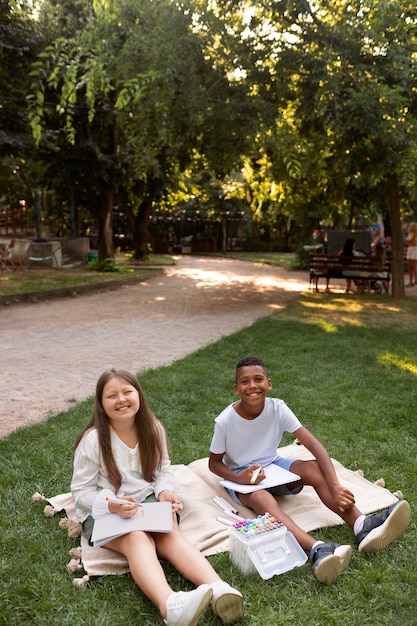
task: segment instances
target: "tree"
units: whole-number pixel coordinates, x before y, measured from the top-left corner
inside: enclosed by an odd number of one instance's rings
[[[30,65],[40,45],[39,33],[27,16],[29,9],[24,3],[17,3],[7,0],[0,0],[0,149],[1,189],[4,202],[15,208],[19,201],[25,199],[27,207],[31,206],[33,199],[33,191],[37,168],[36,160],[33,156],[34,142],[28,125],[25,99],[29,86],[28,76]]]
[[[277,0],[252,3],[248,12],[251,17],[244,36],[252,54],[241,58],[242,69],[254,89],[256,85],[266,105],[262,110],[265,131],[258,144],[269,159],[271,174],[276,183],[286,187],[282,196],[282,204],[292,204],[292,213],[307,222],[326,213],[335,217],[343,210],[347,224],[362,212],[380,209],[380,200],[383,192],[389,212],[394,245],[393,264],[393,297],[404,297],[400,202],[415,192],[417,158],[414,147],[417,139],[416,113],[417,93],[415,89],[417,8],[410,2],[381,2],[374,0],[338,1]],[[232,2],[222,2],[222,8],[234,6]]]
[[[33,69],[34,86],[32,98],[31,121],[34,135],[40,146],[48,142],[61,154],[70,151],[62,145],[64,138],[77,154],[90,154],[89,174],[97,193],[96,213],[99,221],[99,257],[104,258],[113,255],[111,240],[111,220],[113,206],[118,199],[122,200],[134,236],[136,257],[147,255],[147,225],[151,211],[161,194],[199,151],[207,154],[208,161],[219,175],[224,175],[240,159],[246,137],[237,131],[244,116],[250,120],[241,85],[230,85],[223,67],[218,67],[203,54],[201,40],[194,30],[190,8],[164,0],[157,3],[147,0],[139,4],[133,0],[106,5],[93,2],[94,11],[82,31],[69,38],[54,40],[40,56]],[[47,91],[49,100],[57,99],[56,114],[49,114],[45,105]]]

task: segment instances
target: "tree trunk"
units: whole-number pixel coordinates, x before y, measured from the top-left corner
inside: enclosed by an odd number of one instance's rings
[[[115,174],[113,168],[109,168],[109,180],[112,181],[110,186],[102,194],[100,200],[98,227],[98,254],[100,262],[106,259],[114,259],[113,232],[113,222],[114,192],[113,183],[115,179]],[[108,154],[113,160],[117,156],[119,144],[119,130],[115,119],[108,129]]]
[[[388,180],[388,198],[392,240],[392,295],[394,299],[405,299],[404,274],[404,248],[401,224],[400,209],[400,203],[398,181],[397,174],[392,174]]]
[[[98,229],[98,246],[99,260],[102,261],[106,259],[114,259],[113,234],[113,192],[104,192],[101,198],[101,203],[99,212]]]
[[[227,253],[227,218],[223,217],[222,220],[222,253],[225,254]]]
[[[134,246],[134,255],[136,259],[145,259],[148,255],[148,240],[149,242],[148,230],[149,216],[151,215],[154,204],[158,198],[164,183],[163,179],[155,177],[148,180],[145,187],[140,205],[135,216],[131,208],[127,210],[128,221],[130,226],[133,226]]]
[[[150,198],[145,198],[141,204],[135,219],[134,245],[135,257],[137,259],[145,259],[148,255],[148,227],[149,215],[151,214],[153,202]]]

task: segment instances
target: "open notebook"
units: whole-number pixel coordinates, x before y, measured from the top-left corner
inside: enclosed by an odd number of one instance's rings
[[[99,517],[94,520],[94,526],[91,540],[95,548],[100,547],[115,538],[136,530],[155,532],[172,532],[172,502],[152,502],[150,503],[142,503],[139,507],[137,514],[133,518],[125,519],[116,513],[109,513]]]
[[[255,491],[289,483],[299,480],[300,476],[290,471],[273,464],[271,464],[263,468],[266,475],[266,478],[257,484],[242,484],[227,480],[221,480],[220,483],[223,487],[237,492],[246,494]]]

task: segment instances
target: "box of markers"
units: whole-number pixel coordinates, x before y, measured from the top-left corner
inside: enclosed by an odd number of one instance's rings
[[[290,532],[275,518],[268,513],[254,519],[235,522],[229,529],[229,545],[231,562],[244,574],[258,573],[264,579],[268,579],[275,575],[281,574],[304,564],[307,560],[307,555]]]

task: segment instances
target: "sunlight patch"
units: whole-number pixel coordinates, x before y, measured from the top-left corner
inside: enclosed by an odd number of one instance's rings
[[[327,311],[334,311],[338,312],[342,311],[346,313],[352,312],[356,313],[361,312],[364,308],[362,304],[356,301],[349,301],[349,302],[345,299],[333,299],[331,302],[303,301],[302,304],[304,307],[309,308],[319,309]]]
[[[404,358],[400,358],[399,356],[389,353],[385,353],[378,358],[379,362],[393,365],[404,371],[407,371],[417,375],[417,364],[413,363],[410,359]]]
[[[338,332],[338,327],[323,320],[318,321],[318,326],[326,332],[329,333],[334,333]]]

